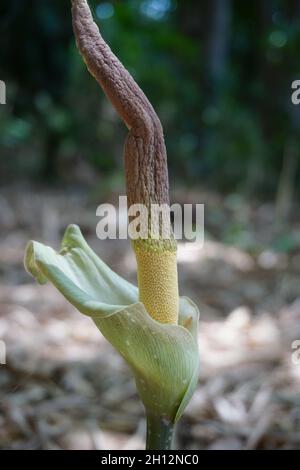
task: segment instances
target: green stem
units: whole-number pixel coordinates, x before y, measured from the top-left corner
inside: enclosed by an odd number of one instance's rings
[[[173,436],[175,427],[174,423],[163,417],[147,414],[147,431],[146,446],[146,450],[170,450],[172,447]]]

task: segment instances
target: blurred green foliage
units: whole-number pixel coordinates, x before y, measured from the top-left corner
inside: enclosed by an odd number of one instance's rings
[[[172,176],[187,183],[213,186],[223,191],[268,195],[276,193],[281,179],[288,146],[293,142],[294,156],[298,163],[300,147],[299,134],[300,115],[297,107],[291,105],[291,82],[300,77],[299,47],[300,43],[300,6],[297,0],[254,0],[247,2],[232,0],[145,0],[111,1],[89,0],[104,37],[143,89],[155,107],[163,123]],[[3,178],[26,178],[67,179],[80,160],[89,162],[96,174],[110,176],[122,170],[122,150],[126,130],[111,108],[98,86],[88,73],[75,47],[72,30],[69,0],[12,0],[1,2],[0,13],[1,46],[0,77],[7,85],[7,105],[0,108],[0,170]],[[286,184],[295,184],[299,175],[299,164],[288,175]]]

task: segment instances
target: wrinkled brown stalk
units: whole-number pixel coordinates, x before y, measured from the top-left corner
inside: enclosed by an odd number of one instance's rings
[[[129,130],[125,145],[125,162],[128,205],[140,203],[147,206],[151,204],[169,204],[169,188],[166,151],[161,123],[152,106],[143,92],[103,39],[96,24],[93,20],[88,4],[86,0],[72,0],[73,27],[78,47],[90,72],[100,85]]]

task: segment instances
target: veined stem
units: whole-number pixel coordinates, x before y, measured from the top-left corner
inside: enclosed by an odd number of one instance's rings
[[[147,431],[146,446],[146,450],[172,450],[172,444],[175,427],[174,423],[163,417],[154,415],[147,414]]]

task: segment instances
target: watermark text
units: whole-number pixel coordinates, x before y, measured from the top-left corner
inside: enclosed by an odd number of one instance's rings
[[[151,238],[153,240],[158,239],[168,240],[174,236],[175,240],[196,241],[202,245],[204,242],[204,204],[182,204],[175,203],[170,206],[167,204],[152,204],[148,207],[142,204],[134,204],[127,208],[127,196],[119,196],[119,208],[107,203],[99,205],[96,211],[96,215],[100,218],[96,228],[97,237],[102,240],[109,239],[125,239],[129,238],[132,240]]]
[[[0,104],[4,105],[5,103],[6,105],[6,85],[4,81],[0,80]]]
[[[5,365],[6,363],[6,345],[4,341],[0,340],[0,365]]]
[[[300,340],[294,340],[291,346],[292,349],[295,350],[292,354],[291,356],[291,360],[294,365],[300,365]]]

